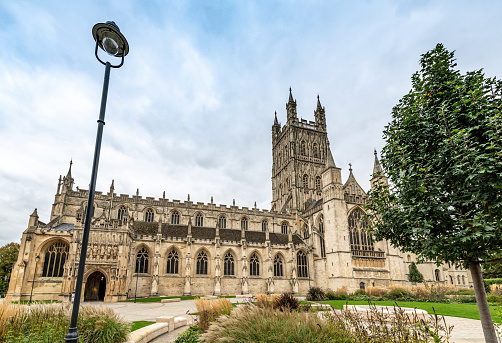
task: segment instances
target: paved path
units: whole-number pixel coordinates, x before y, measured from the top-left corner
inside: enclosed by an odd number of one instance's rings
[[[155,321],[155,318],[168,315],[173,316],[184,316],[188,318],[192,317],[186,312],[194,313],[197,311],[193,300],[186,300],[175,303],[136,303],[129,302],[107,303],[87,303],[97,306],[105,306],[113,309],[127,320],[132,321]],[[477,320],[453,317],[445,317],[446,321],[448,325],[453,325],[454,327],[450,341],[452,343],[485,343],[480,321]],[[188,327],[184,327],[158,337],[158,338],[151,343],[172,343],[178,334]],[[238,299],[230,299],[234,303]]]

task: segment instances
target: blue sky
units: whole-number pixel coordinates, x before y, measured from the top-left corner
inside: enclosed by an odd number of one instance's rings
[[[189,192],[192,201],[209,202],[212,195],[216,204],[231,204],[234,197],[238,206],[271,208],[271,127],[275,110],[281,123],[286,121],[285,106],[290,86],[297,101],[299,116],[312,121],[318,93],[326,109],[329,139],[336,164],[343,168],[344,179],[348,176],[348,163],[352,163],[355,175],[362,186],[368,190],[373,161],[373,149],[383,147],[382,130],[390,120],[391,109],[410,88],[410,76],[417,70],[420,56],[440,42],[455,52],[461,71],[484,68],[487,76],[501,76],[501,3],[497,1],[253,1],[0,1],[0,183],[0,244],[19,240],[33,209],[37,208],[42,221],[48,221],[59,175],[66,174],[71,157],[76,186],[88,189],[104,68],[94,57],[91,30],[94,23],[115,20],[129,41],[130,52],[122,69],[112,70],[97,189],[107,191],[113,178],[117,193],[134,194],[138,188],[142,196],[161,197],[164,190],[167,198],[185,200]]]

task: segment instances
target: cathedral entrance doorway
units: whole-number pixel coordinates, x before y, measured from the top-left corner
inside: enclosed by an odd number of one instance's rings
[[[106,290],[106,279],[102,272],[97,271],[88,276],[86,284],[84,295],[84,301],[104,301]]]

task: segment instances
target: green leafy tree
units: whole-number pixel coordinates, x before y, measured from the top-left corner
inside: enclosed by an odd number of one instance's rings
[[[413,283],[419,283],[423,282],[424,279],[423,275],[418,269],[415,263],[416,262],[412,262],[410,266],[410,268],[408,276],[408,280]]]
[[[483,276],[488,279],[495,278],[502,278],[502,252],[499,251],[487,259],[483,266]]]
[[[422,55],[420,61],[421,69],[412,76],[412,88],[392,110],[392,120],[384,131],[385,146],[382,151],[381,163],[390,183],[380,181],[369,194],[368,217],[374,229],[373,234],[377,240],[386,239],[394,246],[418,255],[420,260],[434,260],[438,263],[462,264],[471,270],[479,310],[486,342],[496,342],[496,336],[489,310],[479,263],[502,249],[502,83],[494,78],[486,78],[481,70],[461,74],[456,68],[454,54],[439,44],[434,49]],[[382,180],[383,175],[374,175]]]
[[[4,296],[7,292],[11,274],[14,263],[17,261],[19,250],[20,244],[12,242],[0,247],[0,295]]]

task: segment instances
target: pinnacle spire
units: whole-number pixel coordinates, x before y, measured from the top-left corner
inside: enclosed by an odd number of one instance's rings
[[[277,113],[275,110],[275,113],[274,126],[278,126],[279,125],[277,117]]]
[[[322,110],[322,107],[320,102],[319,93],[317,96],[317,109],[318,111]]]
[[[72,163],[73,163],[71,158],[70,163],[70,164],[68,172],[66,176],[67,180],[68,179],[72,178],[71,173]]]
[[[114,191],[114,179],[112,179],[112,182],[110,188],[110,193],[113,193]]]
[[[335,167],[336,169],[336,167],[331,151],[329,145],[328,147],[326,163],[326,168],[330,168]]]
[[[383,172],[383,171],[377,156],[377,151],[378,150],[374,149],[374,153],[375,157],[374,164],[373,174],[375,175],[379,173]]]
[[[294,103],[294,100],[292,94],[292,90],[290,86],[289,91],[289,101],[287,102],[292,103]]]

